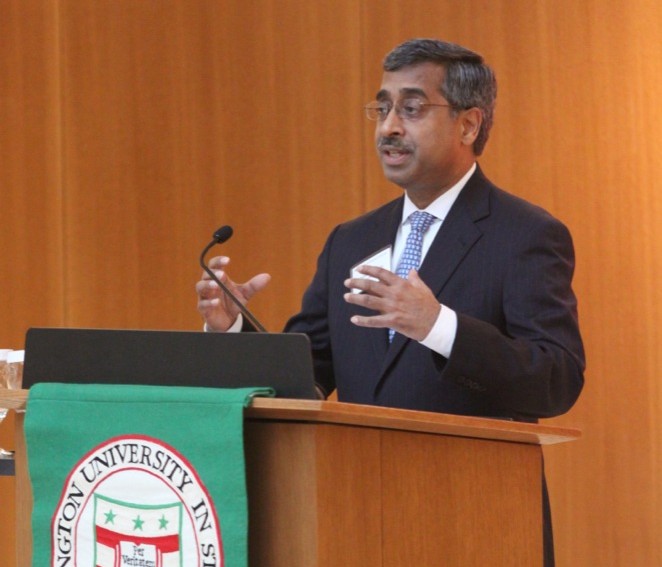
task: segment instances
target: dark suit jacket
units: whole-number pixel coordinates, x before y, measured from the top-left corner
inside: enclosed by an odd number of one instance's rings
[[[386,329],[360,328],[349,322],[352,315],[365,309],[344,302],[344,282],[354,265],[394,241],[402,213],[402,197],[333,230],[320,256],[316,273],[303,298],[301,311],[288,322],[286,331],[306,333],[311,339],[317,381],[328,394],[336,387],[340,401],[447,413],[528,420],[560,414],[571,408],[583,386],[584,353],[577,320],[576,300],[570,285],[575,264],[571,237],[565,226],[542,209],[493,186],[477,168],[446,217],[418,273],[443,304],[455,310],[458,316],[457,336],[449,360],[399,333],[389,347]]]

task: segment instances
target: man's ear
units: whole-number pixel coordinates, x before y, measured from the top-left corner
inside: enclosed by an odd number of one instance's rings
[[[461,140],[464,145],[472,146],[479,134],[482,122],[482,111],[475,107],[465,110],[463,110],[460,117],[461,121]]]

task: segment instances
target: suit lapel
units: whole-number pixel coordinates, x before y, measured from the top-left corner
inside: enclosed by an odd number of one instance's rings
[[[381,215],[376,216],[373,220],[373,224],[370,230],[371,236],[370,244],[366,248],[368,255],[386,246],[393,245],[397,231],[402,220],[402,212],[404,199],[401,198],[394,202],[394,207],[390,207]],[[375,329],[375,331],[370,333],[372,347],[378,361],[382,361],[385,359],[389,345],[388,340],[388,329]],[[387,241],[383,240],[386,235]]]
[[[439,299],[444,287],[466,255],[483,234],[476,225],[476,221],[489,215],[489,184],[478,167],[475,174],[471,177],[453,205],[438,232],[419,270],[419,274]],[[393,342],[387,350],[379,377],[379,382],[402,350],[412,340],[396,333]]]

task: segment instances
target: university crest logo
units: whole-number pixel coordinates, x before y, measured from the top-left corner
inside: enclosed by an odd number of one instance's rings
[[[65,482],[52,523],[52,567],[224,567],[219,523],[213,502],[193,467],[178,451],[157,439],[138,435],[127,435],[113,438],[97,446],[78,462]]]

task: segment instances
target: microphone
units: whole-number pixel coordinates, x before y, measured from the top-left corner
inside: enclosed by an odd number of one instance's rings
[[[239,299],[232,293],[228,287],[219,280],[205,262],[205,257],[207,253],[214,245],[223,243],[230,239],[233,233],[232,227],[225,225],[214,232],[212,239],[202,252],[199,261],[200,265],[213,281],[218,284],[223,291],[235,304],[244,316],[248,319],[258,332],[267,332],[265,328]]]

